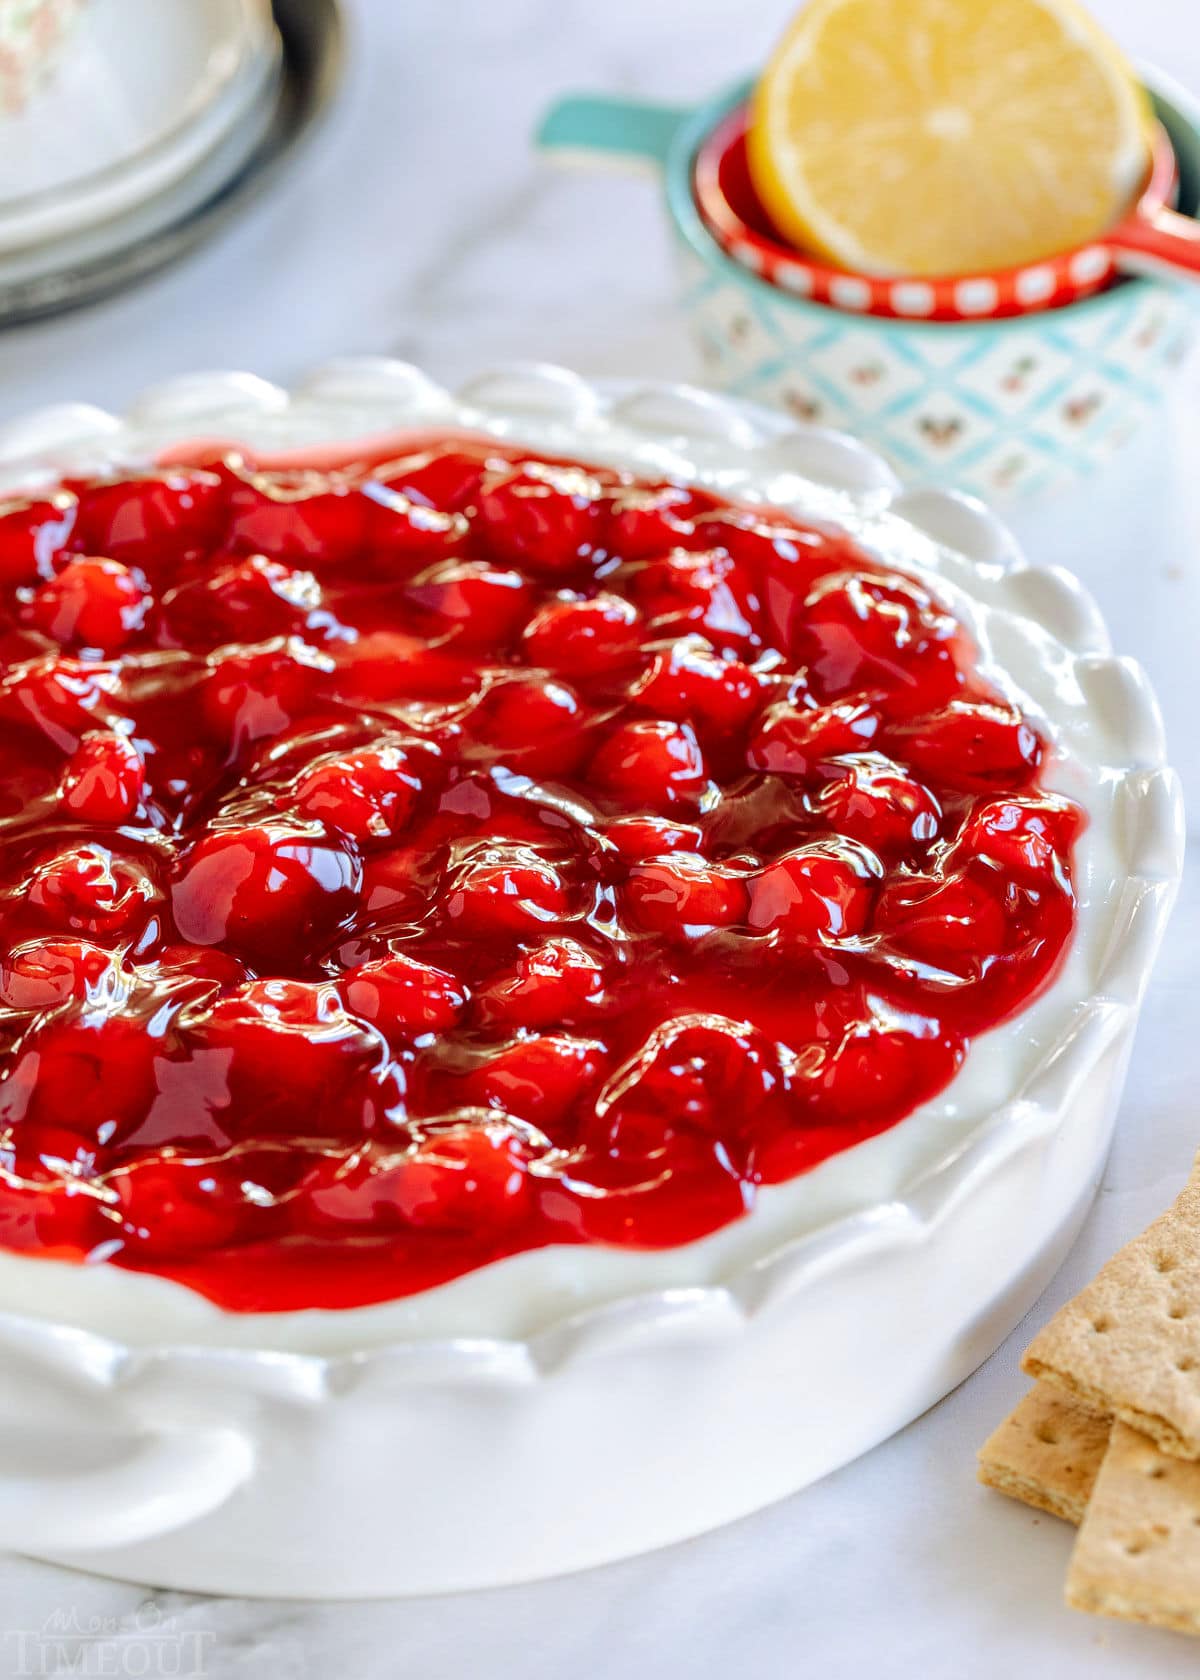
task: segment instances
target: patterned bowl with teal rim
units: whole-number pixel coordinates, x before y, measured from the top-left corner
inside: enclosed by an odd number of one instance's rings
[[[1083,301],[1010,319],[952,322],[906,321],[862,315],[785,293],[727,259],[700,219],[692,195],[692,165],[698,146],[724,116],[747,98],[751,84],[743,82],[696,109],[683,110],[616,97],[568,95],[547,112],[536,138],[544,152],[567,159],[640,162],[661,174],[681,263],[683,299],[711,383],[737,394],[773,403],[798,419],[848,430],[886,457],[910,483],[960,486],[993,502],[1067,486],[1112,455],[1150,417],[1185,354],[1200,306],[1200,286],[1148,275],[1125,279]],[[1156,72],[1146,80],[1180,163],[1179,208],[1193,216],[1200,205],[1200,109]]]

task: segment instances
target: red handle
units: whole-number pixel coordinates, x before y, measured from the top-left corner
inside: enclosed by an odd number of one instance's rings
[[[1117,269],[1126,273],[1154,273],[1200,281],[1200,221],[1163,207],[1152,216],[1137,215],[1130,217],[1109,234],[1106,241],[1112,249]]]

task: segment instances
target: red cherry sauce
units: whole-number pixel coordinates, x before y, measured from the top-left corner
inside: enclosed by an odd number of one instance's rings
[[[692,490],[455,435],[402,441],[352,462],[272,466],[226,451],[134,475],[76,480],[0,511],[0,1244],[21,1252],[98,1261],[175,1278],[232,1311],[353,1306],[408,1294],[544,1243],[679,1245],[747,1214],[757,1193],[898,1122],[950,1081],[975,1036],[1024,1008],[1053,975],[1074,928],[1071,856],[1082,813],[1038,788],[1046,744],[1019,711],[980,681],[966,633],[931,592],[834,533]]]

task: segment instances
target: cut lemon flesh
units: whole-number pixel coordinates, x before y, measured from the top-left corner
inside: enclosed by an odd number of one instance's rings
[[[1152,115],[1148,98],[1124,56],[1076,0],[809,0],[793,22],[758,85],[751,112],[747,155],[756,190],[782,235],[843,267],[868,273],[936,275],[1007,269],[1088,242],[1114,223],[1130,205],[1148,171]]]

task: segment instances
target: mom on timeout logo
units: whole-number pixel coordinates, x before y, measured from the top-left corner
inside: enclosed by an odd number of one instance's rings
[[[216,1639],[216,1630],[182,1626],[176,1618],[165,1614],[153,1600],[146,1601],[129,1617],[82,1616],[76,1608],[55,1609],[38,1628],[6,1629],[3,1635],[7,1664],[2,1671],[13,1680],[39,1680],[43,1677],[82,1677],[86,1680],[157,1680],[162,1677],[196,1680],[208,1672],[206,1664]]]

